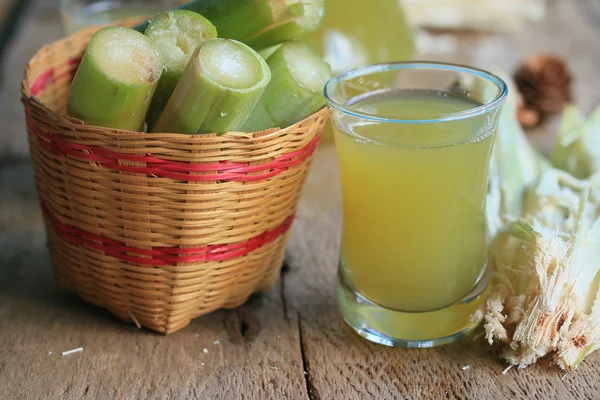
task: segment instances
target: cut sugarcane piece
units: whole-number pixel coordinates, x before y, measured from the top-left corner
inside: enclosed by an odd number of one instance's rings
[[[248,44],[252,43],[252,47],[258,50],[272,46],[317,29],[324,17],[324,0],[194,0],[180,7],[182,9],[194,11],[208,18],[216,27],[220,37],[234,39]],[[144,23],[134,28],[143,33],[149,23]]]
[[[183,5],[178,9],[192,11],[203,15],[213,23],[222,37],[240,40],[247,36],[272,24],[275,19],[285,6],[284,0],[194,0]],[[141,32],[145,32],[148,22],[139,25],[133,28]]]
[[[179,7],[180,10],[189,10],[200,14],[206,17],[216,26],[219,33],[222,37],[240,40],[248,36],[273,24],[276,19],[282,14],[286,14],[287,7],[284,0],[195,0],[187,3]],[[147,22],[139,25],[133,28],[141,32],[144,32],[149,23]]]
[[[298,42],[286,42],[268,58],[267,63],[271,69],[272,77],[270,82],[258,103],[242,127],[243,132],[253,132],[276,127],[284,128],[293,124],[312,114],[324,106],[323,88],[331,76],[331,67],[314,51],[307,44]]]
[[[149,105],[163,70],[163,61],[154,42],[142,34],[134,30],[120,27],[108,27],[97,32],[90,41],[70,89],[67,107],[67,115],[83,120],[86,124],[118,129],[142,131]]]
[[[165,63],[165,68],[150,106],[147,117],[148,129],[152,130],[183,73],[192,55],[199,45],[206,40],[217,37],[217,30],[209,20],[196,12],[185,10],[176,10],[162,13],[155,17],[145,31],[145,35],[154,41],[157,45]]]
[[[322,22],[324,15],[325,0],[283,0],[289,6],[289,11],[276,20],[274,24],[243,39],[242,41],[255,49],[261,50],[280,43],[305,35],[318,29]],[[302,12],[299,11],[299,6],[302,6]]]
[[[266,48],[258,51],[258,52],[266,61],[281,45],[282,44],[277,44],[277,45]]]
[[[165,132],[193,134],[198,133],[213,133],[222,134],[229,131],[236,131],[244,122],[255,106],[270,80],[271,74],[267,63],[259,54],[243,43],[229,39],[211,39],[204,42],[193,55],[157,123],[152,132]]]

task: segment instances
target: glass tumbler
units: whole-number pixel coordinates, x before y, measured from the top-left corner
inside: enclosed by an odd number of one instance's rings
[[[110,23],[136,16],[146,16],[150,17],[161,11],[173,8],[185,2],[181,0],[60,0],[60,7],[65,33],[70,34],[88,26]]]
[[[478,323],[474,314],[483,306],[488,286],[485,206],[488,186],[488,168],[499,118],[508,88],[500,78],[483,71],[463,66],[436,63],[416,62],[368,65],[334,76],[325,87],[325,94],[330,110],[341,174],[343,209],[342,243],[337,286],[338,305],[343,318],[360,335],[374,342],[392,346],[413,347],[430,347],[454,341],[468,334]]]

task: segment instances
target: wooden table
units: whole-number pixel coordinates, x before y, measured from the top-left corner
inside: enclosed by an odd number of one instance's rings
[[[600,353],[590,356],[576,372],[566,375],[542,362],[528,369],[501,374],[504,367],[481,339],[468,339],[459,344],[428,350],[392,349],[367,343],[350,332],[338,319],[333,295],[340,237],[340,198],[335,150],[331,145],[323,145],[318,151],[293,230],[283,275],[270,291],[236,310],[218,312],[196,320],[182,332],[166,337],[121,322],[109,315],[58,289],[52,279],[42,222],[33,185],[32,171],[26,159],[26,137],[19,97],[19,83],[26,60],[42,45],[60,36],[59,18],[54,1],[32,0],[25,5],[21,21],[0,57],[3,77],[0,89],[0,235],[0,399],[114,399],[322,399],[539,399],[600,398]],[[512,69],[520,59],[536,50],[554,51],[568,59],[576,78],[575,88],[578,101],[586,112],[600,100],[600,82],[597,71],[600,61],[600,6],[596,0],[551,0],[549,19],[518,34],[501,36],[461,35],[454,49],[431,57],[472,63],[486,68]],[[547,144],[541,129],[533,137],[538,143]],[[81,346],[83,351],[67,355],[61,353]]]

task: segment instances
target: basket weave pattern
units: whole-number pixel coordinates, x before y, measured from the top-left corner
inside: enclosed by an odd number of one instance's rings
[[[252,134],[228,133],[219,137],[211,135],[148,134],[87,126],[64,115],[69,87],[86,45],[97,28],[91,28],[45,47],[30,61],[23,84],[23,98],[27,119],[31,154],[41,206],[44,213],[49,245],[57,280],[60,285],[121,318],[163,333],[171,333],[184,327],[194,318],[220,308],[231,308],[243,304],[252,293],[266,290],[278,277],[288,236],[303,184],[328,113],[323,109],[302,122],[282,130],[275,129]]]

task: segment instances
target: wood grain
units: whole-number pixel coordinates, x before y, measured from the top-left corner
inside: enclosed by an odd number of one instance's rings
[[[20,20],[20,24],[12,30],[12,39],[7,45],[0,57],[0,157],[26,157],[28,154],[27,137],[24,130],[24,117],[20,98],[21,82],[23,78],[24,70],[30,58],[44,45],[52,42],[62,36],[62,30],[58,6],[58,0],[17,0],[23,3],[22,8],[25,15]]]
[[[600,354],[591,355],[575,373],[565,375],[543,361],[526,370],[512,370],[502,376],[503,365],[480,338],[437,349],[425,350],[391,349],[371,344],[355,336],[337,317],[334,292],[341,223],[339,177],[334,146],[325,144],[318,151],[293,229],[285,271],[275,287],[237,310],[217,312],[193,322],[188,328],[167,338],[123,323],[104,312],[58,290],[53,280],[29,161],[0,161],[0,399],[109,399],[315,399],[600,399]],[[575,76],[576,99],[587,112],[600,100],[600,83],[595,74],[600,61],[600,13],[596,0],[551,1],[548,19],[512,36],[461,35],[454,48],[423,57],[471,63],[484,68],[512,70],[518,61],[535,50],[552,51],[568,59]],[[37,48],[61,35],[55,2],[36,0],[32,5],[0,66],[6,82],[0,89],[0,154],[26,155],[25,129],[17,91],[24,64]],[[538,130],[532,138],[542,146],[549,146],[545,130]],[[83,346],[84,351],[64,356],[62,352]]]
[[[314,399],[344,398],[349,399],[373,398],[384,399],[474,398],[481,399],[514,398],[519,399],[581,398],[600,399],[600,354],[591,355],[576,372],[566,375],[542,362],[525,370],[514,370],[502,375],[504,367],[482,341],[470,341],[433,350],[410,350],[382,348],[359,339],[338,320],[333,293],[339,248],[341,223],[339,177],[334,148],[321,146],[306,188],[290,244],[289,264],[292,272],[285,277],[288,301],[300,314],[302,341],[308,369],[308,378]],[[425,58],[472,64],[486,69],[512,71],[520,60],[535,51],[549,51],[565,57],[576,78],[574,87],[578,104],[587,112],[599,102],[600,81],[594,77],[596,67],[600,62],[600,49],[597,45],[600,32],[600,21],[591,18],[589,11],[590,3],[552,1],[547,21],[529,27],[527,31],[503,37],[468,34],[462,36],[451,53],[427,54]],[[550,121],[549,127],[532,132],[530,138],[547,152],[551,141],[547,131],[554,129],[555,121]]]
[[[338,319],[333,294],[338,253],[341,217],[339,209],[340,195],[338,185],[339,180],[334,147],[320,147],[293,233],[289,258],[290,272],[284,276],[287,302],[299,315],[302,343],[307,365],[309,385],[312,399],[362,399],[366,398],[389,399],[494,399],[503,398],[526,399],[558,399],[579,398],[596,399],[600,390],[600,377],[597,371],[600,366],[600,354],[591,355],[575,374],[566,375],[554,367],[550,369],[547,360],[525,370],[514,370],[502,375],[505,365],[498,361],[494,350],[483,342],[478,331],[464,342],[436,349],[418,350],[392,349],[374,345],[358,337]]]
[[[305,383],[296,314],[286,315],[279,285],[264,296],[256,297],[238,310],[217,312],[193,322],[190,327],[167,338],[126,324],[70,295],[61,292],[53,282],[33,184],[32,171],[26,162],[2,166],[0,178],[1,219],[0,234],[0,399],[86,398],[167,399],[191,398],[208,399],[266,398],[301,399],[305,397]],[[63,356],[61,352],[84,347],[82,352]]]
[[[0,0],[0,24],[4,24],[10,15],[12,11],[13,6],[16,4],[16,0]]]

